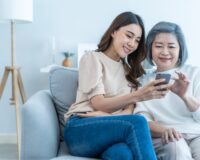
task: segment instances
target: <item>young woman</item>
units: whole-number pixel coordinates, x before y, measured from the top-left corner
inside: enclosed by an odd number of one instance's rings
[[[154,148],[155,148],[158,159],[167,160],[200,160],[200,89],[200,68],[185,65],[188,55],[187,48],[181,28],[177,24],[168,22],[160,22],[154,26],[148,34],[146,43],[147,45],[147,56],[150,63],[156,66],[156,68],[141,78],[143,84],[155,78],[157,73],[170,73],[174,80],[171,90],[164,99],[147,101],[138,103],[135,112],[144,115],[149,122],[150,129],[153,139]]]
[[[66,125],[64,133],[64,137],[70,153],[77,156],[100,158],[106,160],[131,160],[135,159],[140,160],[156,160],[147,123],[145,119],[141,116],[131,115],[133,111],[135,102],[137,102],[154,98],[163,98],[168,91],[157,91],[159,87],[167,89],[170,85],[154,86],[164,80],[155,80],[139,90],[135,91],[139,85],[137,78],[144,73],[141,63],[145,57],[145,48],[144,43],[145,35],[143,23],[139,16],[130,12],[125,12],[116,17],[108,29],[103,36],[99,44],[96,52],[88,53],[83,56],[80,62],[79,79],[79,84],[76,101],[65,115]]]

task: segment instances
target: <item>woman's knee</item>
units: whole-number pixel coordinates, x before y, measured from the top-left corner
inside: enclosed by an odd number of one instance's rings
[[[119,144],[115,144],[113,145],[103,152],[101,158],[104,160],[132,160],[133,158],[132,153],[129,147],[124,143],[117,143]]]
[[[124,121],[129,122],[133,127],[138,129],[139,127],[141,130],[146,129],[148,128],[148,124],[147,121],[143,116],[139,115],[126,115],[128,116],[123,116],[121,120]]]
[[[165,145],[163,152],[165,154],[163,154],[165,158],[163,159],[171,159],[184,160],[188,160],[192,159],[191,153],[189,148],[187,144],[184,139],[180,139],[179,141],[171,142]],[[169,158],[166,158],[167,157]]]
[[[138,115],[135,115],[135,116],[137,120],[139,125],[144,126],[148,126],[147,120],[142,116]]]
[[[132,124],[135,134],[140,137],[150,137],[150,132],[148,124],[146,119],[142,116],[138,115],[134,115],[132,118]]]

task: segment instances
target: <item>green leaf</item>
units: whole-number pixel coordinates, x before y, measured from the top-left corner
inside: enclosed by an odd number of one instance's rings
[[[75,54],[73,53],[67,52],[63,52],[64,56],[67,58],[71,57]]]

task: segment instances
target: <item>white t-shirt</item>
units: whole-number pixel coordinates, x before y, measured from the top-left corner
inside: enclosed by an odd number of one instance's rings
[[[141,102],[137,103],[137,105],[134,111],[134,113],[144,115],[147,120],[150,121],[155,121],[164,126],[168,128],[174,128],[181,133],[200,133],[200,107],[197,111],[193,112],[190,112],[185,104],[182,99],[172,92],[170,91],[164,98],[160,99],[155,99]],[[175,71],[179,71],[185,74],[188,78],[190,82],[187,92],[188,95],[193,96],[199,99],[200,101],[200,68],[187,65],[181,67],[170,70],[161,73],[170,73],[173,77],[177,77]],[[143,86],[144,85],[151,81],[155,79],[156,74],[157,74],[155,70],[150,70],[152,71],[147,72],[147,74],[141,77],[141,82]]]
[[[101,52],[90,52],[92,53],[87,53],[83,55],[80,62],[79,71],[79,83],[77,93],[76,102],[70,107],[68,112],[64,115],[65,119],[65,122],[73,113],[80,112],[84,112],[93,111],[90,101],[91,98],[96,95],[103,95],[106,97],[112,97],[127,94],[131,92],[131,88],[128,81],[126,80],[125,75],[125,71],[123,65],[121,61],[118,62],[113,60],[103,53]]]

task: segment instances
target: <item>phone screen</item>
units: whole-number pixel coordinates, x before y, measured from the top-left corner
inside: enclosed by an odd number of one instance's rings
[[[162,73],[159,73],[157,74],[155,79],[165,79],[165,81],[161,83],[157,84],[159,85],[164,84],[168,84],[170,80],[171,76],[170,74],[164,73],[166,74]]]

